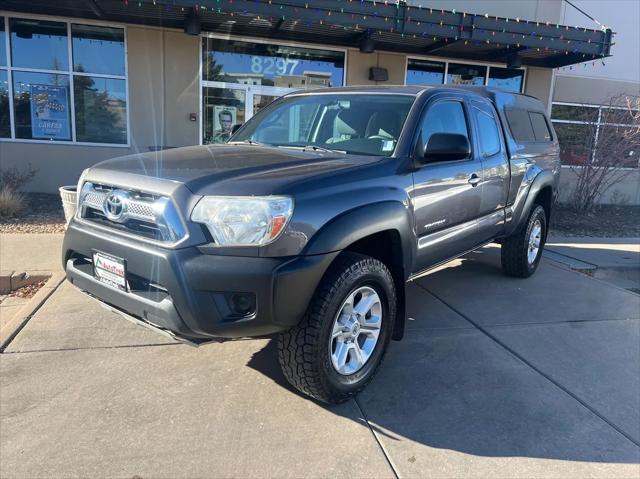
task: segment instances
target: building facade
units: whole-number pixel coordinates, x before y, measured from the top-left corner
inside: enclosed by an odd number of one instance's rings
[[[287,1],[138,1],[104,0],[85,2],[36,0],[31,2],[4,0],[0,3],[0,168],[34,166],[38,171],[28,190],[54,192],[59,185],[74,184],[83,169],[99,161],[136,152],[226,141],[233,125],[244,122],[272,100],[291,91],[333,86],[375,84],[459,84],[492,85],[537,96],[549,106],[575,101],[575,91],[564,85],[572,83],[575,72],[557,69],[573,65],[576,71],[585,59],[610,62],[611,31],[597,27],[589,20],[574,21],[562,0],[466,1],[352,2],[348,0]]]

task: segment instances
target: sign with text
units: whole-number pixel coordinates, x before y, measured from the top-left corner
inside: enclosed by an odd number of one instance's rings
[[[70,131],[69,106],[67,87],[42,84],[32,84],[30,87],[30,101],[32,136],[33,138],[67,140],[71,139]]]

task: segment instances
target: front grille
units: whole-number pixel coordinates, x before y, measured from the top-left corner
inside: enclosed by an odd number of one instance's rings
[[[80,191],[78,215],[84,220],[125,233],[156,241],[168,243],[174,243],[186,236],[186,231],[173,204],[168,197],[134,190],[117,188],[115,186],[86,182]]]

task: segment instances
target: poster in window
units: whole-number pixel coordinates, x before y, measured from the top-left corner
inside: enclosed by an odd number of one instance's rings
[[[42,84],[32,84],[30,87],[30,100],[31,116],[32,138],[70,140],[69,104],[68,100],[67,87]]]
[[[214,105],[214,128],[213,143],[221,143],[225,142],[230,138],[233,125],[236,125],[237,115],[237,108],[232,106],[218,105]]]

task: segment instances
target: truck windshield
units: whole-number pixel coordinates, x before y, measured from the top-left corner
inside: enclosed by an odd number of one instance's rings
[[[260,111],[241,129],[231,138],[229,142],[242,142],[284,147],[296,147],[319,151],[324,150],[335,150],[347,153],[381,156],[390,156],[395,149],[399,136],[415,97],[411,95],[377,94],[312,94],[289,96],[277,101]]]

